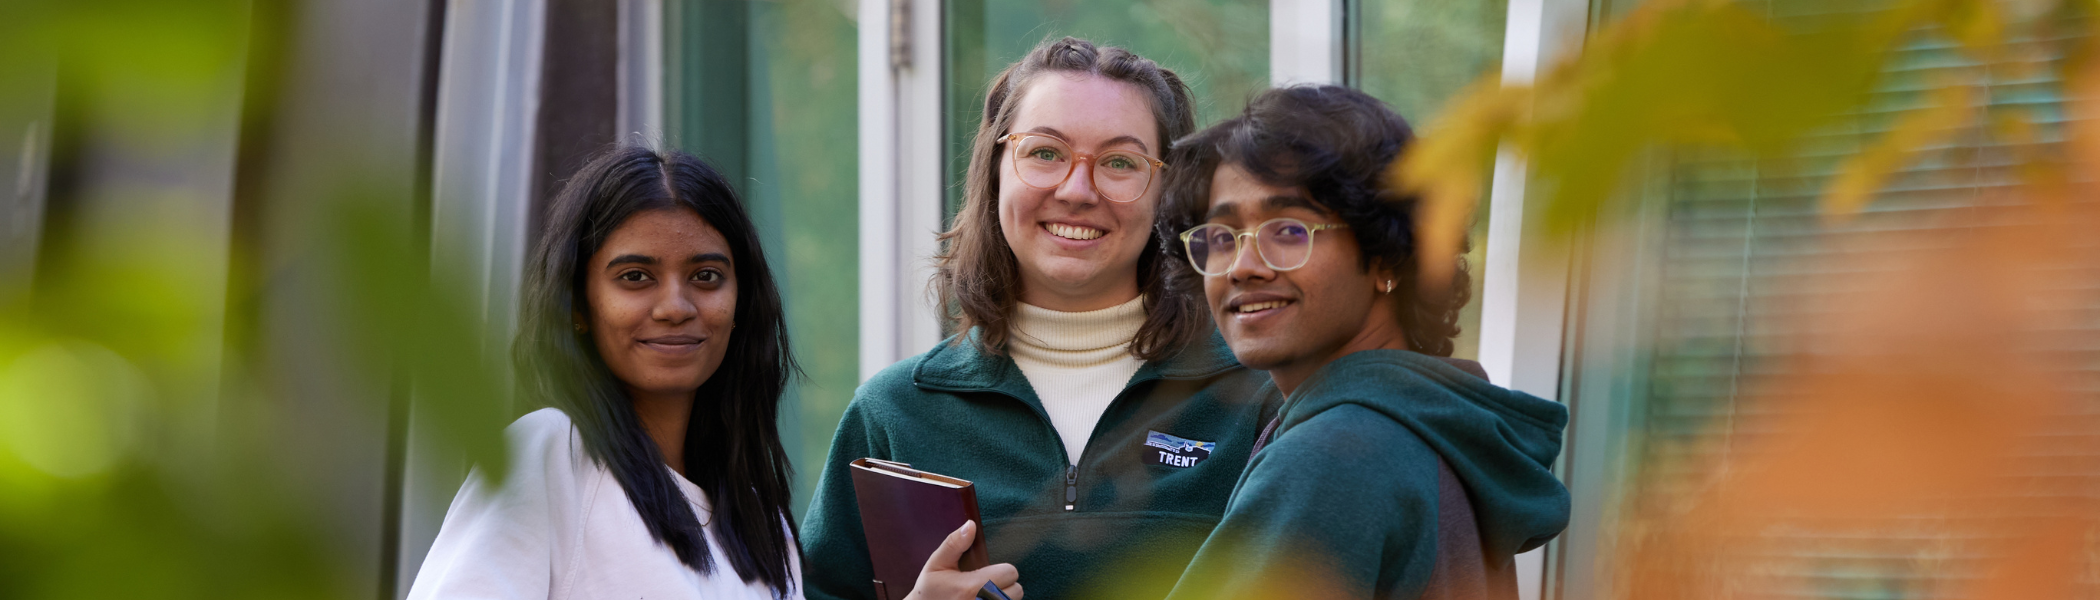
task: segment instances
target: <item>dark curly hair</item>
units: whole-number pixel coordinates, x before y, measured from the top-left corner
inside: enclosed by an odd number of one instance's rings
[[[1270,89],[1252,99],[1241,115],[1174,142],[1157,227],[1162,251],[1172,256],[1169,280],[1176,293],[1203,295],[1201,278],[1187,262],[1186,250],[1177,242],[1179,233],[1205,221],[1214,171],[1223,164],[1237,165],[1262,182],[1279,187],[1305,187],[1313,200],[1345,222],[1362,250],[1362,267],[1387,266],[1399,277],[1397,289],[1416,291],[1393,306],[1413,352],[1448,357],[1452,352],[1461,308],[1470,300],[1470,275],[1461,255],[1446,289],[1427,290],[1419,282],[1415,234],[1418,197],[1392,189],[1384,180],[1388,168],[1414,140],[1410,125],[1378,99],[1353,89],[1333,84]]]

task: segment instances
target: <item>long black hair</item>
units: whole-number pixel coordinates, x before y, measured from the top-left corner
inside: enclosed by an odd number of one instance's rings
[[[589,455],[607,467],[632,502],[653,537],[673,550],[682,562],[703,573],[711,572],[711,558],[702,523],[688,504],[632,406],[631,399],[607,367],[588,334],[574,331],[572,315],[590,315],[584,290],[585,264],[617,228],[636,213],[660,209],[689,209],[721,233],[729,244],[737,289],[735,324],[722,364],[696,391],[684,447],[687,478],[707,493],[713,509],[711,526],[742,581],[763,580],[778,596],[790,589],[789,552],[796,552],[789,515],[791,468],[777,429],[778,404],[790,375],[799,371],[790,353],[782,303],[753,225],[727,179],[700,160],[681,152],[622,146],[598,155],[569,180],[549,207],[544,233],[534,246],[524,284],[519,332],[513,351],[523,390],[532,398],[564,411],[575,425]]]
[[[1267,90],[1252,98],[1242,114],[1175,141],[1157,225],[1160,240],[1175,240],[1179,233],[1204,221],[1214,171],[1222,165],[1238,165],[1261,182],[1280,187],[1305,187],[1315,201],[1351,226],[1346,230],[1360,244],[1362,267],[1383,266],[1394,271],[1398,290],[1409,290],[1393,308],[1412,351],[1448,358],[1453,351],[1461,308],[1470,300],[1470,275],[1462,254],[1447,287],[1431,290],[1420,286],[1415,242],[1417,197],[1387,186],[1384,175],[1390,166],[1415,139],[1410,125],[1381,101],[1360,91],[1337,85],[1302,85]],[[1176,242],[1162,245],[1173,259],[1169,277],[1178,293],[1203,296],[1201,279],[1187,263],[1186,249]]]

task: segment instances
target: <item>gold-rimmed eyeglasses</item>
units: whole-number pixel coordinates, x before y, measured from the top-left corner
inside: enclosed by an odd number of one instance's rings
[[[1112,150],[1095,154],[1077,153],[1062,138],[1042,133],[1014,133],[1000,139],[1011,146],[1015,175],[1023,184],[1040,189],[1056,188],[1066,182],[1079,162],[1091,163],[1091,179],[1097,193],[1109,200],[1122,203],[1132,202],[1140,198],[1148,191],[1158,172],[1166,167],[1165,163],[1145,154],[1124,150]]]
[[[1268,220],[1249,230],[1238,230],[1216,223],[1196,226],[1180,234],[1190,262],[1198,272],[1206,276],[1221,276],[1229,272],[1247,246],[1241,243],[1242,238],[1253,236],[1256,253],[1269,268],[1278,271],[1288,271],[1303,267],[1308,262],[1316,233],[1325,230],[1347,228],[1347,224],[1310,224],[1288,217]]]

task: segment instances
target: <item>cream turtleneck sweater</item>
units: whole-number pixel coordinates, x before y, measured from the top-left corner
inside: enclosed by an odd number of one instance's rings
[[[1130,344],[1146,317],[1141,296],[1123,304],[1105,309],[1085,312],[1062,312],[1020,303],[1014,319],[1014,335],[1010,336],[1007,350],[1036,393],[1067,451],[1068,462],[1076,465],[1099,418],[1144,362],[1130,353]]]

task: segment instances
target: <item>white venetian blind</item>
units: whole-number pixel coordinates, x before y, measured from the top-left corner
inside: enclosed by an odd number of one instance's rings
[[[1955,237],[1917,234],[2002,224],[2009,189],[2019,182],[2019,149],[2061,155],[2067,117],[2059,73],[2060,51],[2082,20],[2061,35],[2010,41],[1999,64],[1978,64],[1937,32],[1918,31],[1893,55],[1866,108],[1818,134],[1788,157],[1755,159],[1724,152],[1687,150],[1677,153],[1670,171],[1669,206],[1649,388],[1636,483],[1647,497],[1685,498],[1725,471],[1732,449],[1770,433],[1771,417],[1755,382],[1814,361],[1815,332],[1804,330],[1805,316],[1874,275],[1857,271],[1860,255],[1914,251]],[[1745,557],[1776,584],[1754,596],[1871,599],[1960,597],[1960,582],[1975,578],[1976,539],[1946,515],[1890,515],[1880,522],[1825,529],[1814,524],[1769,533],[1780,552]],[[1819,213],[1819,199],[1844,161],[1879,140],[1901,114],[1927,105],[1930,89],[1950,82],[1977,86],[1993,112],[2023,110],[2039,129],[2037,148],[2011,148],[1971,127],[1900,170],[1861,217],[1828,226]],[[2100,273],[2066,271],[2052,310],[2066,311],[2083,330],[2065,338],[2085,342],[2032,350],[2075,365],[2077,407],[2048,430],[2029,432],[2036,437],[2100,439],[2100,299]],[[2019,461],[2017,475],[2088,481],[2100,479],[2100,450],[2093,444],[2051,444],[2054,455]],[[1860,2],[1769,0],[1749,3],[1781,22],[1811,22],[1837,10],[1865,10]]]

